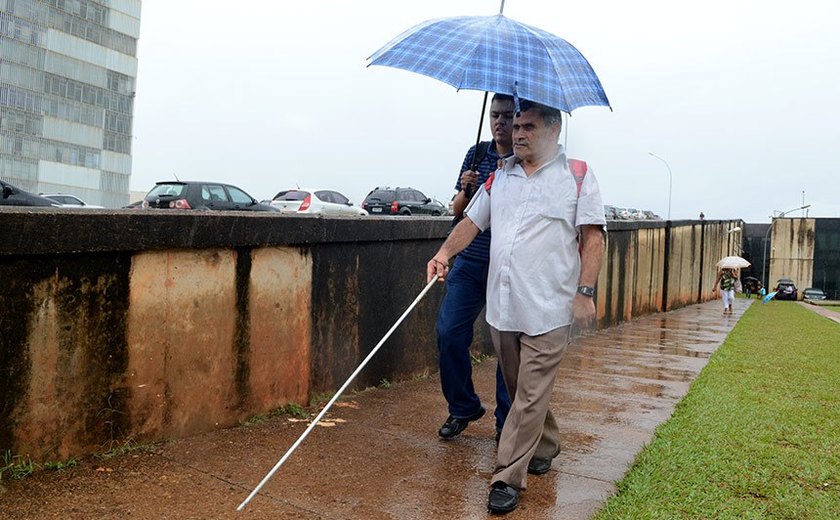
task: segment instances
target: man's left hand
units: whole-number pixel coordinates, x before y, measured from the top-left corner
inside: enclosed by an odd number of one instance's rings
[[[593,298],[585,296],[580,294],[576,294],[573,301],[573,322],[576,329],[580,332],[589,331],[594,325],[596,314],[596,310]]]

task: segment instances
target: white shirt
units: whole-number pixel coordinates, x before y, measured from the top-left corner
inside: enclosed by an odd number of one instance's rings
[[[597,180],[590,169],[586,175],[578,198],[575,179],[569,169],[563,147],[559,145],[558,155],[528,177],[514,157],[507,159],[504,166],[496,171],[489,195],[484,184],[467,209],[467,216],[483,231],[492,225],[488,282],[486,319],[491,326],[501,331],[523,332],[533,337],[572,323],[572,305],[578,284],[580,265],[577,238],[581,225],[607,225]]]

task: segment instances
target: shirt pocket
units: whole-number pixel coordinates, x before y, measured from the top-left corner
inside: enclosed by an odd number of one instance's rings
[[[577,199],[576,185],[569,174],[568,182],[562,182],[552,183],[547,186],[542,187],[538,198],[539,210],[540,217],[550,220],[563,220],[574,226],[576,221]]]

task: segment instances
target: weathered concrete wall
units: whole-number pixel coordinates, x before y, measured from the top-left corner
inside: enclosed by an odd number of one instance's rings
[[[607,326],[652,312],[663,311],[714,298],[712,289],[717,272],[716,264],[722,257],[739,254],[738,237],[729,232],[739,225],[740,221],[686,221],[668,224],[644,222],[631,223],[617,222],[610,223],[605,256],[598,284],[598,306],[599,326]]]
[[[311,319],[306,311],[310,306],[311,260],[304,250],[277,247],[260,249],[171,251],[138,253],[133,257],[130,278],[128,314],[128,365],[124,384],[129,397],[130,429],[134,435],[144,438],[180,437],[190,433],[233,424],[259,410],[267,410],[289,401],[304,402],[308,397],[308,383]]]
[[[100,211],[81,214],[73,211],[3,209],[0,218],[7,239],[0,243],[0,277],[5,283],[0,302],[0,449],[42,460],[68,457],[104,449],[112,442],[178,437],[229,425],[291,402],[306,404],[313,393],[336,391],[424,287],[425,264],[445,237],[450,225],[446,219],[412,218],[323,219],[311,217],[155,211]],[[644,223],[611,223],[597,297],[600,327],[706,298],[731,222]],[[438,368],[434,331],[443,285],[430,292],[356,380],[356,388]],[[475,349],[492,353],[485,329],[478,323]]]
[[[31,453],[33,457],[67,457],[99,446],[103,440],[127,431],[128,394],[121,383],[130,360],[126,340],[130,254],[117,253],[106,256],[88,254],[39,256],[26,255],[0,258],[0,275],[4,288],[0,297],[0,452]]]
[[[773,220],[772,225],[769,261],[769,283],[771,289],[775,287],[777,281],[781,278],[791,278],[800,292],[799,296],[801,300],[801,291],[805,288],[813,286],[813,275],[815,243],[815,232],[816,220],[804,218],[782,218]]]
[[[663,300],[665,236],[664,226],[646,227],[650,224],[616,222],[612,224],[606,240],[606,251],[598,282],[597,305],[599,327],[604,327],[624,321],[628,321],[634,317],[661,310]]]
[[[426,263],[441,244],[441,239],[380,242],[363,242],[339,244],[323,244],[313,247],[312,343],[313,347],[311,389],[317,393],[334,391],[343,383],[403,313],[423,287]],[[439,304],[445,290],[442,285],[431,290],[426,297],[394,332],[387,344],[360,374],[356,381],[358,387],[378,385],[382,380],[417,373],[437,365],[437,353],[434,330]],[[484,353],[493,352],[490,343],[482,340]]]

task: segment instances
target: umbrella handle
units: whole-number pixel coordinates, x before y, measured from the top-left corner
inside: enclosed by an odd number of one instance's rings
[[[482,105],[482,109],[478,129],[477,137],[473,155],[472,163],[469,170],[474,171],[477,166],[476,162],[478,149],[481,139],[481,135],[483,123],[486,111],[486,106],[489,93],[485,91]],[[468,199],[472,197],[476,187],[471,183],[464,188],[464,194]]]

